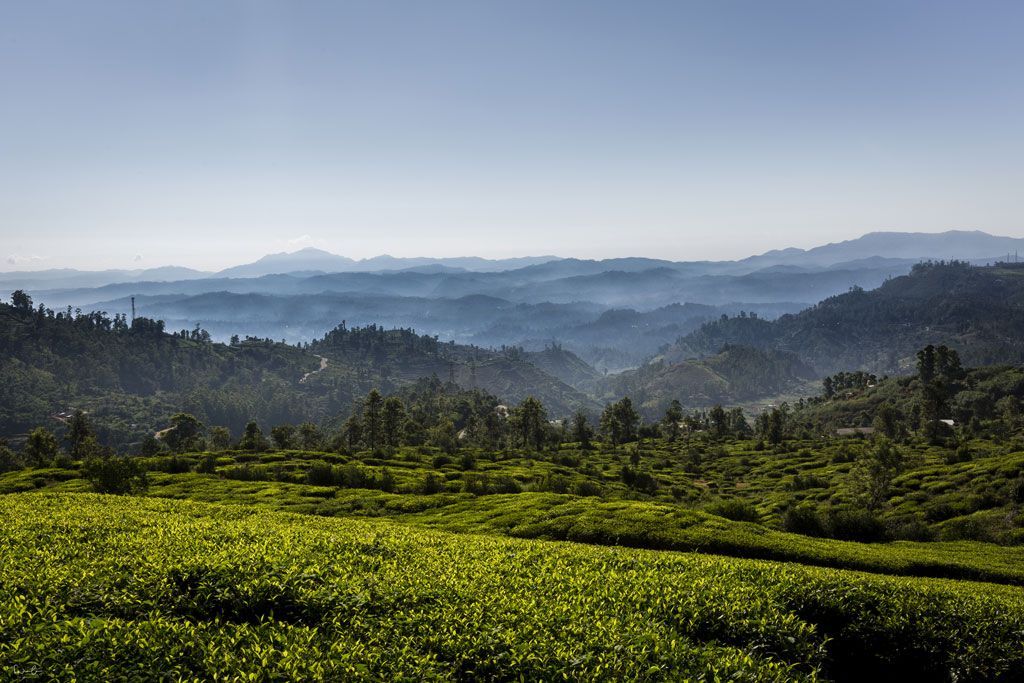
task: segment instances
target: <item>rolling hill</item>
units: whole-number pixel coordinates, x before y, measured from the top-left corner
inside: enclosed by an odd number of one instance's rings
[[[913,353],[927,344],[946,344],[958,350],[966,365],[981,365],[1022,362],[1024,351],[1024,268],[1011,264],[982,267],[956,262],[919,264],[909,275],[891,279],[873,292],[857,288],[826,300],[797,314],[783,316],[773,322],[744,316],[712,321],[680,339],[666,354],[675,357],[691,357],[704,353],[713,353],[726,344],[742,344],[795,353],[824,375],[839,370],[862,368],[878,373],[905,373],[913,364]]]

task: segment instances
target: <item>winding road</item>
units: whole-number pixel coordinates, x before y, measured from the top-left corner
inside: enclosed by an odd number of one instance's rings
[[[308,372],[300,379],[300,383],[304,383],[312,376],[326,369],[328,365],[328,361],[325,357],[318,355],[315,356],[320,359],[320,367],[316,370]]]

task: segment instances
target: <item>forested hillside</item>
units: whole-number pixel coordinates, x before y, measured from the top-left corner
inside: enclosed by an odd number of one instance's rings
[[[567,416],[579,409],[595,411],[600,407],[574,388],[539,369],[518,347],[496,351],[442,342],[406,329],[388,330],[375,326],[348,328],[342,325],[307,348],[257,338],[232,339],[230,344],[214,343],[201,328],[167,333],[162,322],[139,317],[130,323],[122,316],[34,308],[26,294],[18,292],[12,305],[0,304],[0,437],[17,439],[38,425],[58,429],[76,409],[90,414],[101,443],[124,447],[167,427],[172,416],[182,411],[195,415],[203,424],[221,426],[238,435],[251,419],[267,425],[310,422],[335,430],[359,401],[375,387],[391,393],[421,378],[437,377],[468,389],[480,389],[516,403],[531,395],[540,399],[556,417]],[[565,356],[560,365],[581,373],[584,363]]]
[[[566,416],[578,410],[596,411],[599,405],[585,395],[531,362],[531,356],[516,347],[494,350],[440,341],[435,337],[420,335],[409,329],[385,329],[375,325],[359,328],[348,328],[342,324],[308,347],[311,352],[326,356],[330,362],[326,371],[317,375],[312,385],[333,385],[333,391],[353,391],[360,396],[374,387],[386,391],[405,382],[435,376],[469,389],[479,389],[515,403],[531,395],[542,401],[555,415]],[[348,376],[346,381],[332,369],[337,363]]]
[[[326,414],[324,401],[297,387],[299,377],[316,367],[316,359],[298,348],[266,340],[250,339],[229,345],[212,343],[201,329],[166,332],[162,322],[139,317],[130,323],[121,316],[33,308],[27,298],[16,297],[13,305],[0,305],[0,434],[14,436],[40,424],[55,425],[76,408],[92,413],[103,442],[114,444],[134,440],[161,427],[171,415],[183,409],[197,413],[210,422],[240,429],[252,416],[269,421],[285,421]]]
[[[876,290],[866,291],[859,288],[830,298],[802,312],[767,321],[747,316],[716,320],[681,338],[668,353],[680,356],[715,353],[725,344],[743,344],[795,353],[822,374],[858,368],[882,374],[906,373],[913,364],[913,352],[928,344],[946,344],[958,350],[966,365],[1020,362],[1024,357],[1024,268],[1011,263],[982,268],[955,261],[917,264],[909,275],[891,279]]]
[[[718,404],[735,404],[779,394],[799,388],[815,377],[815,373],[794,354],[728,343],[716,354],[697,359],[674,361],[665,355],[635,370],[608,377],[600,386],[605,398],[612,400],[618,396],[629,395],[636,401],[641,412],[649,418],[658,419],[673,400],[678,400],[686,408],[706,408]]]

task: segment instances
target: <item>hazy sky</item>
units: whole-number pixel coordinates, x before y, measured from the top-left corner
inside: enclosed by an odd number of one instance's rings
[[[644,255],[680,259],[737,257],[781,246],[811,246],[881,229],[932,231],[961,228],[1024,236],[1024,1],[853,1],[560,2],[556,0],[369,2],[138,2],[0,1],[0,269],[179,265],[216,268],[311,244],[356,258],[374,255]]]

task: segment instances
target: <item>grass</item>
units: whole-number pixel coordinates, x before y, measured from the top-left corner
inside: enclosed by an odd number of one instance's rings
[[[1019,680],[1024,674],[1024,592],[1020,588],[944,580],[891,577],[771,562],[450,533],[379,520],[316,518],[252,508],[166,500],[43,493],[0,496],[0,624],[0,669],[20,680],[341,680],[821,680]]]

